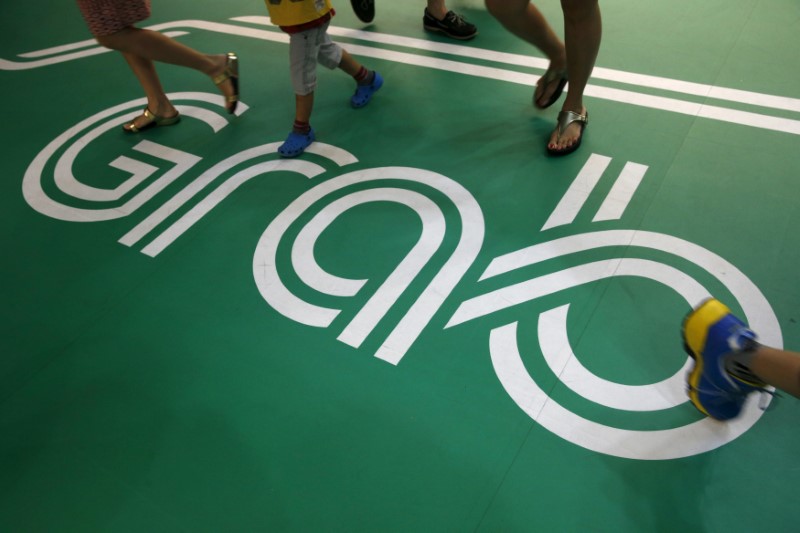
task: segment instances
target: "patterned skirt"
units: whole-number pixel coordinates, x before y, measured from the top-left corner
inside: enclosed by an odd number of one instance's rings
[[[78,6],[93,36],[105,36],[113,34],[136,23],[149,18],[151,11],[150,0],[77,0]]]

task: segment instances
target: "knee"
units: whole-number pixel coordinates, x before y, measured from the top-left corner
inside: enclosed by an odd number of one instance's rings
[[[488,12],[496,18],[501,19],[505,17],[512,16],[525,10],[526,5],[529,4],[527,0],[521,2],[505,0],[485,0],[485,4]]]
[[[98,36],[96,38],[97,42],[102,46],[114,50],[121,50],[123,43],[129,35],[132,29],[130,28],[126,28],[110,35]]]
[[[565,19],[581,20],[593,16],[598,8],[598,0],[561,0],[561,6]]]

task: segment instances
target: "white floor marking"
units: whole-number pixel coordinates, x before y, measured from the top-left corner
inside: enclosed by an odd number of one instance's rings
[[[297,172],[310,179],[324,172],[325,169],[315,164],[301,160],[287,160],[283,159],[269,161],[257,164],[240,171],[224,181],[210,194],[195,205],[185,214],[172,224],[155,239],[141,250],[143,254],[154,257],[160,253],[215,207],[239,188],[242,184],[256,177],[274,172],[283,171]]]
[[[541,231],[573,222],[575,218],[611,161],[611,158],[592,153],[587,161],[541,229]]]
[[[623,169],[621,173],[592,221],[594,222],[620,219],[636,191],[648,168],[647,166],[635,163],[628,162]]]
[[[401,189],[388,187],[357,192],[346,198],[348,202],[389,201],[406,205],[416,212],[422,223],[422,231],[418,241],[354,317],[336,339],[353,347],[358,348],[419,274],[442,244],[446,231],[446,223],[443,213],[436,203],[419,193]]]
[[[173,181],[200,159],[196,156],[144,141],[138,144],[138,149],[153,150],[152,155],[165,158],[178,165],[121,206],[99,209],[79,208],[63,204],[49,197],[44,190],[42,182],[44,171],[49,161],[63,146],[68,146],[55,166],[53,178],[57,186],[65,188],[62,192],[92,200],[109,200],[118,194],[119,190],[110,192],[87,186],[77,181],[72,174],[72,163],[78,152],[97,136],[92,131],[79,137],[85,130],[98,124],[97,129],[104,131],[111,127],[118,126],[142,111],[130,111],[146,105],[146,98],[139,98],[110,108],[84,119],[61,134],[40,151],[28,167],[23,178],[22,189],[24,198],[33,209],[51,218],[75,222],[93,222],[117,219],[129,215],[166,186],[169,180]],[[178,105],[186,114],[204,122],[217,131],[227,123],[225,119],[207,109]],[[202,101],[222,106],[223,102],[219,95],[194,92],[169,93],[170,98],[175,101],[184,100]],[[236,114],[244,113],[249,107],[241,101]],[[124,166],[132,166],[118,159],[109,163],[117,168],[120,163]],[[136,165],[136,172],[142,172],[152,167]],[[142,176],[134,176],[127,179],[138,180]]]
[[[742,125],[800,135],[800,121],[657,96],[589,84],[584,92],[587,96]],[[800,99],[759,93],[595,67],[591,80],[606,80],[642,87],[667,90],[699,97],[716,99],[800,113]],[[435,43],[423,40],[344,28],[330,27],[331,34],[352,38],[449,54],[541,69],[546,67],[546,61],[540,58],[505,53],[446,43]],[[541,74],[527,74],[502,69],[373,48],[345,42],[348,51],[359,55],[514,83],[533,87]],[[261,30],[236,25],[194,20],[184,20],[150,26],[152,30],[161,31],[176,27],[193,28],[288,44],[288,36],[276,30]],[[29,62],[17,62],[0,59],[0,70],[20,70],[36,68],[107,52],[103,47]],[[237,17],[232,19],[251,22],[267,17]],[[254,23],[268,25],[260,21]]]
[[[667,409],[683,404],[687,401],[685,376],[694,363],[687,357],[684,365],[673,375],[657,383],[636,386],[617,383],[600,377],[590,372],[573,352],[567,332],[568,304],[540,314],[538,322],[538,337],[543,356],[553,374],[566,386],[579,395],[594,403],[615,409],[629,411],[653,411]],[[634,366],[639,362],[630,353],[615,353],[613,349],[608,352],[610,357],[618,357]],[[644,359],[653,354],[635,354]]]
[[[584,448],[616,457],[645,460],[665,460],[691,456],[717,448],[737,438],[751,428],[763,414],[752,395],[739,418],[725,423],[718,422],[708,417],[681,427],[652,431],[636,431],[607,426],[584,418],[563,407],[549,396],[531,377],[523,362],[517,343],[517,322],[505,326],[494,329],[490,335],[490,350],[493,367],[504,388],[516,404],[537,423],[562,438]]]
[[[352,185],[385,180],[395,180],[422,183],[444,194],[457,210],[461,225],[461,237],[453,252],[376,352],[375,356],[396,365],[425,328],[477,257],[483,242],[484,230],[483,214],[478,204],[468,191],[454,180],[427,170],[403,167],[382,167],[356,171],[333,178],[316,186],[296,199],[270,223],[260,239],[253,258],[253,272],[258,289],[268,304],[285,316],[302,324],[320,327],[328,327],[341,310],[320,307],[302,300],[293,294],[283,283],[277,269],[277,250],[282,237],[304,212],[330,194]],[[427,247],[436,239],[425,237]],[[395,297],[387,292],[380,298]]]

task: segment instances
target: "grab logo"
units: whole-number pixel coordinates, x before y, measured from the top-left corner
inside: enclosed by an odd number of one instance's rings
[[[401,363],[459,284],[478,259],[486,237],[483,207],[459,181],[428,170],[402,166],[348,170],[358,159],[347,151],[322,143],[311,144],[308,158],[292,160],[278,158],[279,141],[248,148],[196,173],[199,156],[141,138],[130,153],[113,156],[107,165],[129,176],[113,188],[94,187],[75,175],[75,161],[81,152],[91,149],[94,141],[139,113],[143,99],[115,106],[83,120],[49,143],[31,163],[23,179],[22,193],[31,207],[47,217],[70,222],[99,222],[128,217],[135,222],[118,242],[155,258],[246,182],[279,172],[292,172],[308,180],[309,187],[268,223],[254,249],[252,266],[255,285],[266,304],[289,320],[315,328],[336,328],[336,340],[358,350],[369,336],[381,339],[374,356],[395,366]],[[665,460],[700,454],[730,442],[751,428],[764,412],[750,399],[739,419],[723,424],[704,417],[679,427],[649,431],[618,428],[591,420],[556,402],[529,363],[540,356],[551,374],[575,395],[594,405],[620,412],[647,412],[657,418],[660,412],[682,406],[693,410],[685,393],[685,374],[691,366],[690,359],[673,375],[643,386],[618,383],[594,374],[580,362],[583,354],[573,351],[569,329],[570,303],[564,303],[535,316],[537,346],[520,346],[519,321],[514,320],[490,330],[485,344],[500,386],[520,410],[544,428],[573,444],[604,454],[640,460]],[[524,309],[525,303],[615,277],[634,277],[669,288],[687,303],[687,310],[711,294],[702,282],[724,286],[743,310],[746,319],[765,343],[782,348],[782,336],[775,313],[757,286],[733,264],[697,244],[663,233],[624,229],[585,232],[533,244],[490,260],[477,283],[478,295],[461,302],[444,327],[456,336],[458,328],[495,314]],[[354,209],[376,202],[393,203],[419,219],[420,236],[384,279],[351,278],[326,270],[317,245],[324,232]],[[610,158],[593,153],[540,231],[571,224],[609,165]],[[628,162],[592,221],[620,220],[648,169],[645,165]],[[229,124],[216,95],[201,93],[170,94],[183,116],[200,121],[217,133]],[[607,252],[608,257],[519,279],[532,266],[593,250]],[[329,303],[357,297],[364,303],[345,325],[337,319],[344,310]],[[480,294],[482,281],[516,272],[512,283]],[[672,265],[692,264],[692,273],[702,272],[702,281]],[[659,260],[634,257],[637,251],[658,252]],[[401,305],[407,306],[392,325],[387,317]],[[164,189],[184,185],[164,201]],[[152,165],[153,160],[164,161],[164,170]],[[240,102],[238,114],[248,111]]]

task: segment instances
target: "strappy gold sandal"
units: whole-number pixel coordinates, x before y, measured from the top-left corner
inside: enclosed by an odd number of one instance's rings
[[[578,149],[581,143],[584,130],[588,122],[588,110],[584,115],[569,111],[561,111],[558,115],[558,120],[556,128],[557,134],[557,139],[560,139],[562,134],[570,124],[577,122],[580,127],[580,135],[573,144],[563,149],[550,148],[548,141],[547,150],[549,154],[559,156],[571,153]]]
[[[226,63],[225,70],[220,74],[213,77],[213,81],[217,86],[221,86],[225,81],[230,80],[232,84],[233,91],[233,95],[225,97],[225,108],[231,115],[235,112],[239,99],[239,80],[238,57],[233,51],[226,54]]]
[[[541,110],[549,107],[555,103],[560,98],[567,83],[567,69],[558,70],[548,69],[537,84],[537,88],[534,92],[533,97],[533,105]],[[559,82],[555,90],[543,105],[539,105],[537,95],[538,89],[541,85],[543,91],[545,91],[548,85],[555,82]]]
[[[158,126],[170,126],[180,122],[180,114],[176,112],[176,115],[169,117],[158,116],[151,112],[149,108],[145,108],[142,115],[148,120],[144,125],[137,126],[136,123],[140,116],[122,126],[123,130],[129,133],[137,133]]]

